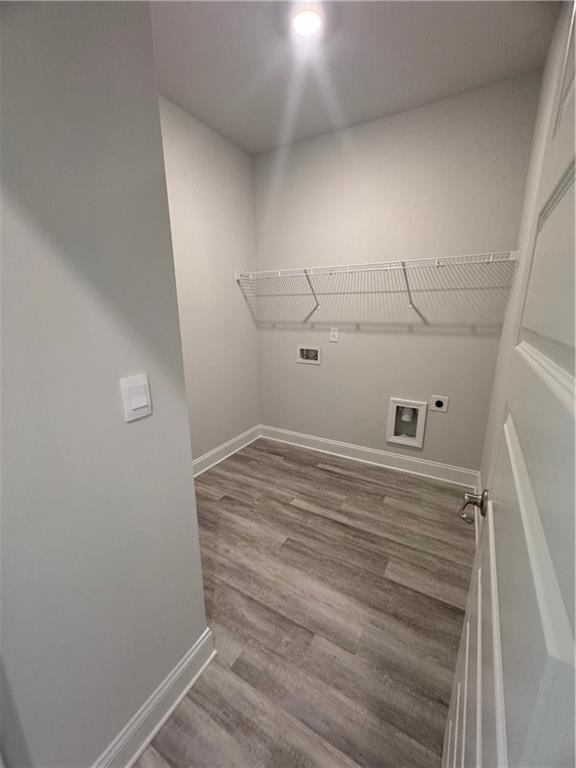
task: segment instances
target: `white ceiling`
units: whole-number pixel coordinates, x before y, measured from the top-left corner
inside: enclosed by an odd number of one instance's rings
[[[249,153],[258,154],[285,144],[388,115],[526,72],[543,64],[558,8],[557,3],[541,2],[329,2],[324,5],[327,16],[327,30],[314,55],[304,58],[296,53],[285,30],[290,3],[278,2],[160,2],[152,4],[153,31],[160,91],[204,123]]]

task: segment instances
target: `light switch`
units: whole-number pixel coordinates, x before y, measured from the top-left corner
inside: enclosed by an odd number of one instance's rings
[[[149,384],[146,372],[121,379],[120,383],[125,421],[130,422],[150,415],[152,411],[152,407]]]
[[[332,327],[331,329],[330,327],[329,338],[330,342],[335,343],[339,342],[339,328],[336,328]]]
[[[142,385],[138,385],[129,389],[130,405],[132,411],[138,410],[147,406],[149,402],[147,395],[146,387]]]

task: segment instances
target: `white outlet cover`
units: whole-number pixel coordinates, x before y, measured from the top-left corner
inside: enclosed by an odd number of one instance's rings
[[[339,342],[339,328],[332,327],[331,329],[330,327],[329,340],[330,342],[335,343]]]
[[[429,407],[431,411],[444,412],[448,411],[449,402],[449,398],[445,396],[435,395],[431,395],[429,403]]]

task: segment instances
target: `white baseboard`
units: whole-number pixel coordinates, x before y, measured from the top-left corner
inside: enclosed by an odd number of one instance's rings
[[[237,436],[197,458],[192,462],[193,466],[193,473],[195,477],[199,475],[221,461],[245,447],[260,437],[260,425],[256,426]]]
[[[262,424],[260,428],[262,437],[350,459],[380,466],[431,479],[472,488],[477,488],[479,475],[478,471],[377,449],[370,448],[290,431],[268,426]]]
[[[212,632],[208,627],[195,644],[189,650],[127,724],[94,764],[92,768],[129,768],[133,765],[161,727],[206,667],[216,654]]]
[[[258,425],[217,447],[193,461],[193,471],[195,477],[217,464],[261,437],[353,460],[371,464],[431,479],[475,489],[480,487],[479,471],[387,451],[350,444],[329,439],[295,432],[266,425]]]

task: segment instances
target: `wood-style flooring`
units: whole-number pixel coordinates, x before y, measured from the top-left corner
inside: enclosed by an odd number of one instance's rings
[[[138,768],[342,768],[432,768],[439,766],[445,723],[474,551],[474,531],[457,517],[463,489],[369,465],[261,439],[196,478],[201,545],[208,624],[214,630],[218,655],[173,713],[136,764]]]

